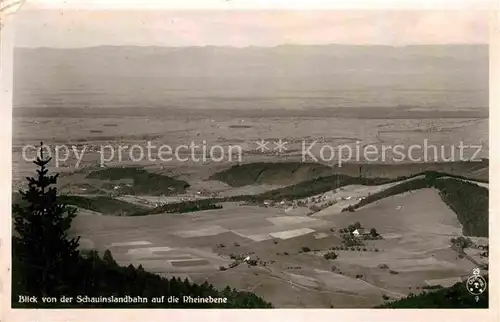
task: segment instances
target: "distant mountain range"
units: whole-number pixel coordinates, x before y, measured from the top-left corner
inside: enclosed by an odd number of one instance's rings
[[[139,107],[250,108],[256,104],[261,108],[286,108],[370,106],[408,106],[440,108],[484,108],[488,106],[489,57],[487,45],[440,45],[395,47],[381,46],[321,45],[315,46],[284,45],[273,47],[250,47],[240,48],[209,46],[203,47],[154,47],[108,46],[72,49],[40,48],[15,48],[15,86],[14,105],[24,107],[50,106],[55,107]]]

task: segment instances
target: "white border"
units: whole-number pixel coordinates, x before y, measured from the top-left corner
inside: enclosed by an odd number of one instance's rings
[[[473,9],[490,9],[495,2],[491,0],[343,0],[236,0],[126,0],[29,0],[27,7],[33,6],[37,8],[92,9],[331,9],[362,9],[366,10],[373,9],[450,9],[468,8]]]

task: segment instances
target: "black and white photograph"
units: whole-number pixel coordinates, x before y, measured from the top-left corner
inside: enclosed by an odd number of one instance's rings
[[[72,9],[26,3],[15,13],[14,28],[12,114],[12,205],[11,308],[16,309],[145,309],[223,309],[228,308],[293,309],[487,309],[489,305],[489,219],[490,12],[477,9],[360,10],[338,9],[211,10],[163,9]]]

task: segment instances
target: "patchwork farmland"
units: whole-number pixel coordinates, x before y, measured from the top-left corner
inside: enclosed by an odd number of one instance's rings
[[[466,249],[475,259],[466,258],[454,248],[451,240],[465,235],[463,226],[456,213],[443,201],[442,192],[434,186],[420,187],[418,182],[425,181],[429,174],[423,173],[387,183],[365,185],[359,184],[346,185],[304,198],[289,200],[271,200],[258,198],[259,194],[248,195],[250,199],[229,197],[200,197],[196,194],[142,205],[146,209],[160,209],[149,214],[118,216],[103,215],[83,209],[73,223],[72,234],[82,236],[81,249],[110,250],[118,264],[125,266],[131,264],[165,277],[178,277],[198,283],[208,282],[221,288],[229,284],[237,289],[251,291],[278,307],[372,307],[405,297],[410,293],[419,293],[430,287],[447,287],[467,278],[478,263],[487,268],[487,258],[478,255],[472,246]],[[161,212],[165,205],[192,202],[196,200],[216,203],[220,208],[181,213]],[[365,231],[376,230],[376,239],[369,235],[352,237],[352,232],[344,233],[355,223],[362,226]],[[477,185],[469,180],[450,178],[443,174],[437,178],[437,182],[453,180],[487,191],[487,184]],[[129,202],[138,198],[154,198],[146,196],[123,195],[116,198]],[[347,246],[346,235],[360,240],[355,245]],[[487,238],[477,238],[475,245],[487,245]],[[334,259],[326,259],[326,253],[335,253]],[[357,206],[371,199],[375,201]],[[406,192],[398,191],[409,186]],[[378,198],[373,196],[388,194]]]

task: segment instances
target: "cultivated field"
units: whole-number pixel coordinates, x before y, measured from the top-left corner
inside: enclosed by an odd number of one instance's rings
[[[279,208],[267,208],[229,203],[219,210],[210,210],[188,214],[163,214],[135,217],[100,216],[83,213],[75,220],[73,233],[82,236],[83,246],[103,251],[110,248],[115,259],[122,265],[141,265],[147,270],[167,276],[178,276],[200,282],[207,280],[217,286],[229,284],[238,289],[252,291],[279,307],[370,307],[383,303],[385,298],[400,298],[411,292],[417,292],[427,285],[449,285],[468,276],[476,265],[465,258],[461,258],[451,247],[450,239],[462,235],[461,226],[453,212],[443,203],[434,189],[424,189],[390,197],[352,212],[307,216],[294,214]],[[383,236],[382,240],[365,240],[361,250],[334,250],[339,255],[334,261],[322,258],[332,247],[341,246],[342,237],[339,230],[357,221],[367,228],[375,228]],[[247,256],[256,260],[255,266],[237,260]],[[235,268],[229,268],[230,263],[240,263]],[[360,188],[346,187],[346,191]],[[303,251],[302,247],[308,247],[311,251]]]
[[[215,173],[239,163],[295,161],[316,162],[303,152],[302,145],[307,149],[313,142],[317,142],[310,150],[312,155],[319,157],[321,147],[325,145],[335,147],[346,144],[352,147],[353,154],[348,163],[357,162],[388,164],[395,156],[389,150],[382,154],[382,146],[395,146],[401,144],[408,147],[414,144],[423,146],[425,139],[428,145],[444,146],[444,157],[450,157],[451,149],[456,149],[461,142],[483,146],[476,158],[488,157],[488,120],[484,118],[450,118],[432,119],[433,112],[426,113],[429,118],[407,119],[346,119],[333,117],[329,114],[318,112],[310,117],[255,117],[246,118],[226,116],[222,113],[214,113],[213,119],[194,116],[175,116],[164,115],[152,118],[140,117],[115,117],[97,114],[91,118],[74,115],[30,116],[14,117],[13,132],[13,179],[15,184],[21,184],[24,178],[32,169],[31,163],[23,160],[22,149],[25,145],[37,144],[41,141],[53,149],[59,144],[66,144],[70,148],[75,145],[79,153],[85,148],[82,160],[76,170],[100,166],[101,149],[106,158],[110,156],[108,145],[113,146],[116,151],[111,161],[105,162],[105,166],[120,166],[127,165],[144,166],[153,171],[188,181],[194,188],[224,190],[218,183],[203,182]],[[158,149],[152,149],[152,161],[147,160],[146,148],[148,140],[154,146],[169,145],[174,149],[180,145],[188,145],[192,142],[201,146],[205,141],[208,147],[220,145],[228,152],[230,146],[238,146],[243,151],[241,161],[235,156],[230,160],[228,155],[219,162],[208,160],[202,162],[173,160],[164,162],[158,159]],[[413,166],[409,154],[400,167],[387,169],[371,165],[365,171],[365,176],[395,177],[407,174]],[[357,161],[355,150],[358,140],[361,147],[368,144],[378,147],[379,153],[377,162],[367,162],[362,154]],[[70,153],[67,160],[60,163],[57,172],[73,173],[77,160],[74,153]],[[145,154],[141,161],[131,162],[129,147],[135,144],[142,146]],[[489,174],[481,168],[468,170],[468,176],[486,178]],[[263,153],[256,151],[258,139],[268,141],[270,150]],[[276,153],[274,142],[279,139],[287,141],[286,151]],[[343,166],[342,172],[346,174],[359,174],[358,167]],[[424,158],[424,151],[415,148],[411,154],[412,158]],[[477,149],[464,149],[464,158],[471,158]],[[332,161],[325,161],[327,165],[338,165],[339,156],[335,155]],[[434,161],[434,151],[430,149],[427,157],[429,162]],[[139,159],[140,153],[137,149],[132,152],[132,158]],[[121,153],[117,153],[120,145],[125,148]],[[460,171],[451,167],[446,172]],[[438,150],[438,162],[443,161]],[[186,150],[186,155],[181,153],[181,157],[190,157]],[[266,184],[281,185],[274,181]],[[246,127],[234,127],[243,123]],[[201,158],[201,149],[196,155]],[[294,182],[281,182],[286,185]],[[324,158],[330,158],[327,152]],[[349,158],[345,153],[342,158]],[[459,157],[457,150],[455,160]]]

